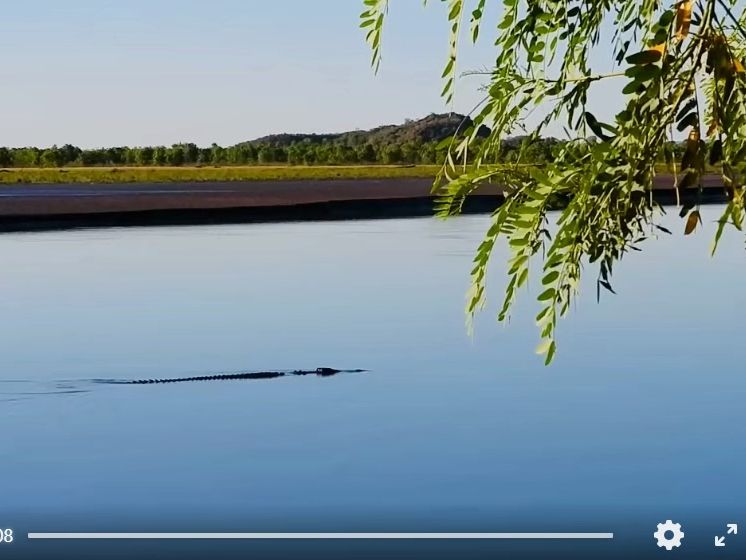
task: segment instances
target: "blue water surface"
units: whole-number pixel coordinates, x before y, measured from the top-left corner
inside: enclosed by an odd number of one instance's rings
[[[587,543],[441,543],[439,550],[450,557],[547,552],[604,557],[633,552],[663,558],[714,552],[713,541],[731,521],[746,524],[746,369],[743,364],[744,247],[742,234],[727,234],[715,259],[708,253],[720,207],[703,209],[704,230],[685,239],[681,219],[670,215],[660,221],[676,232],[647,242],[618,266],[613,279],[618,296],[605,292],[596,304],[595,269],[590,265],[577,303],[559,327],[557,360],[548,369],[535,354],[538,276],[520,297],[509,326],[497,325],[494,318],[503,287],[506,250],[499,246],[491,271],[488,306],[470,338],[464,323],[464,305],[472,254],[490,221],[487,215],[442,221],[425,219],[92,230],[0,235],[0,526],[14,527],[17,535],[38,531],[612,531],[614,541]],[[90,380],[177,377],[239,371],[305,369],[321,366],[370,370],[334,376],[133,386],[94,383]],[[358,556],[423,551],[417,543],[328,544],[324,552]],[[668,518],[685,526],[684,546],[672,553],[657,548],[651,532]],[[53,544],[19,539],[0,553],[27,556],[52,551]],[[746,550],[746,534],[731,537],[719,557],[737,557]],[[298,550],[295,544],[261,543],[268,557]],[[75,557],[100,554],[105,543],[75,548]],[[150,545],[123,543],[122,554],[144,553]],[[240,543],[241,553],[257,552],[259,544]],[[324,546],[315,542],[302,548],[306,556]],[[192,543],[188,550],[206,553],[208,544]]]

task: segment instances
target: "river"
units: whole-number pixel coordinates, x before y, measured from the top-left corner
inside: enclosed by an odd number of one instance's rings
[[[0,526],[13,527],[17,535],[43,531],[614,531],[613,542],[553,543],[550,550],[605,558],[639,549],[657,554],[652,534],[657,523],[671,518],[685,525],[686,538],[678,556],[708,553],[727,522],[745,522],[746,373],[743,363],[744,237],[728,232],[716,258],[708,255],[719,207],[704,210],[705,231],[685,238],[678,217],[661,218],[676,234],[645,242],[643,252],[626,256],[613,279],[617,295],[604,293],[598,305],[591,270],[576,306],[558,329],[558,357],[548,369],[536,355],[535,303],[529,292],[521,295],[510,325],[495,325],[496,306],[503,286],[504,248],[499,248],[492,269],[488,309],[477,318],[473,338],[466,333],[463,310],[471,258],[490,218],[473,215],[447,221],[423,219],[86,230],[0,235],[0,312]],[[318,367],[368,370],[337,375],[129,386],[94,381],[180,377],[246,371],[308,369]],[[245,552],[360,555],[362,544],[234,543]],[[543,551],[543,543],[441,543],[437,550],[448,556]],[[12,545],[19,558],[59,549],[60,544],[19,539]],[[71,557],[97,557],[104,544],[67,547]],[[746,536],[737,536],[718,555],[744,554]],[[123,558],[144,549],[141,543],[118,543]],[[382,554],[395,550],[390,543],[369,543],[364,550]],[[192,541],[182,552],[206,553],[210,544]],[[414,554],[430,544],[399,544]]]

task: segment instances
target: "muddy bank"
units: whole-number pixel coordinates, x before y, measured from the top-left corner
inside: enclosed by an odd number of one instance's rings
[[[24,231],[92,227],[212,224],[282,221],[364,219],[413,217],[432,215],[431,179],[385,179],[381,180],[347,180],[279,181],[227,183],[119,184],[14,185],[0,188],[0,231]],[[489,185],[467,199],[464,209],[466,213],[492,212],[501,202],[501,188]],[[726,199],[719,177],[707,177],[701,202],[721,202]],[[675,203],[675,191],[670,187],[672,178],[662,177],[654,195],[662,204]],[[682,193],[689,200],[696,198],[696,190],[692,189]]]

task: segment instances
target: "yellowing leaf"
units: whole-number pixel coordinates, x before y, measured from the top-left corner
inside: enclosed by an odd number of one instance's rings
[[[697,225],[700,220],[700,216],[699,211],[695,210],[690,213],[686,223],[685,230],[685,235],[688,235],[695,231]]]
[[[660,43],[660,44],[653,46],[650,50],[654,51],[659,52],[661,56],[660,55],[661,59],[665,53],[666,49],[666,43]]]
[[[541,355],[545,354],[549,351],[550,347],[552,344],[552,340],[550,339],[545,339],[537,346],[536,351],[535,349],[536,354]]]
[[[693,0],[686,0],[680,2],[678,6],[676,20],[676,38],[680,41],[684,39],[688,35],[691,23]]]

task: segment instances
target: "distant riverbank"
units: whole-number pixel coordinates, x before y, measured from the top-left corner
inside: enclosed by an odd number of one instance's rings
[[[281,180],[114,183],[21,184],[0,186],[0,231],[24,231],[86,227],[108,227],[158,225],[178,225],[277,221],[367,219],[425,216],[433,214],[432,177],[400,177],[396,178],[376,178]],[[499,186],[485,186],[469,197],[464,207],[464,213],[491,212],[500,204],[502,191]],[[707,176],[700,202],[722,202],[726,197],[718,176]],[[653,196],[663,204],[675,203],[675,191],[671,188],[672,177],[660,176]],[[682,191],[683,200],[695,200],[696,189]],[[334,168],[339,169],[360,170],[366,168]]]

